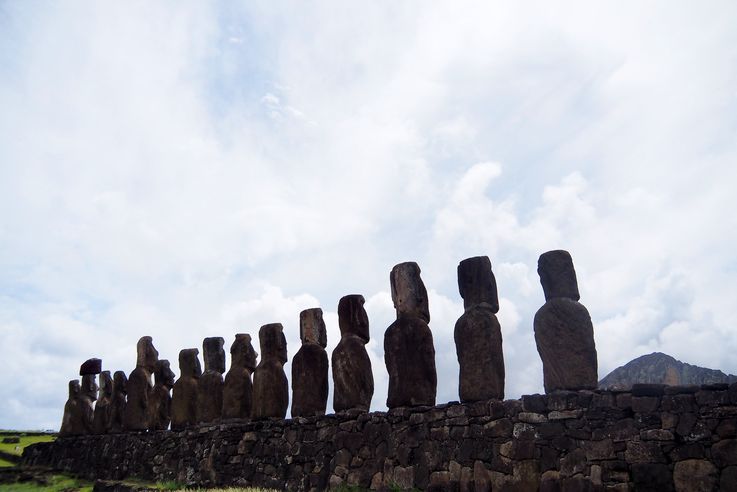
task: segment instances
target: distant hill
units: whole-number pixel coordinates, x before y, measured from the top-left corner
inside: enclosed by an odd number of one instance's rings
[[[716,383],[732,383],[737,382],[737,376],[724,374],[721,370],[708,369],[682,362],[664,353],[655,352],[651,354],[641,356],[614,370],[599,382],[599,388],[606,389],[629,389],[634,383],[662,383],[670,385],[696,385]]]

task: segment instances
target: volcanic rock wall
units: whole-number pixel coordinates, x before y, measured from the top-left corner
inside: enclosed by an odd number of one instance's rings
[[[375,489],[494,490],[737,490],[737,384],[694,387],[667,387],[660,385],[636,385],[631,392],[585,391],[523,396],[520,400],[494,400],[465,404],[454,403],[432,407],[396,408],[388,412],[348,413],[290,420],[228,421],[195,427],[182,431],[161,431],[59,438],[56,442],[38,444],[25,449],[23,464],[46,466],[92,478],[119,479],[130,477],[163,481],[174,480],[190,486],[250,485],[292,490],[321,490],[346,484]]]

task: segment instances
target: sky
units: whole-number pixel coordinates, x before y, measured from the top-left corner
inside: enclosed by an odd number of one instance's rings
[[[329,354],[338,342],[337,303],[344,294],[363,294],[370,321],[369,351],[375,382],[372,410],[385,410],[388,378],[383,359],[383,333],[395,318],[388,277],[394,264],[416,260],[428,291],[438,375],[438,403],[458,400],[458,366],[453,339],[454,324],[463,311],[456,278],[457,265],[463,258],[488,254],[498,283],[508,399],[543,391],[541,363],[535,345],[531,320],[544,301],[535,265],[541,252],[568,249],[574,260],[582,300],[593,319],[600,378],[637,356],[660,350],[689,363],[737,374],[737,193],[737,2],[273,2],[132,1],[124,2],[0,0],[0,343],[4,363],[0,378],[0,429],[59,429],[69,381],[87,358],[99,357],[108,371],[134,369],[136,340],[147,334],[178,375],[178,350],[201,346],[204,336],[223,336],[227,352],[237,332],[256,336],[263,323],[282,322],[291,358],[299,347],[299,311],[318,306],[325,312]]]

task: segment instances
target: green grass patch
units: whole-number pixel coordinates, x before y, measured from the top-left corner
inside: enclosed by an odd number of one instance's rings
[[[1,458],[0,459],[0,467],[6,467],[15,466],[15,463],[10,462]]]
[[[63,475],[48,475],[46,478],[46,483],[42,484],[34,481],[24,482],[20,482],[9,484],[0,484],[0,492],[92,492],[93,487],[91,482]]]
[[[41,442],[50,442],[57,438],[53,435],[28,435],[18,434],[20,442],[18,443],[2,443],[2,438],[0,438],[0,450],[3,451],[20,456],[22,453],[24,448],[29,445]]]

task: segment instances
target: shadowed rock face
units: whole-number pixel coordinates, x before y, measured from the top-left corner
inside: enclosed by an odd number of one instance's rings
[[[210,422],[221,418],[223,401],[223,372],[225,372],[225,361],[224,340],[222,337],[209,337],[204,339],[203,344],[205,366],[205,370],[199,380],[198,389],[197,418],[198,422]]]
[[[171,397],[170,392],[174,384],[175,374],[171,371],[169,361],[165,359],[157,361],[154,376],[155,382],[152,394],[150,408],[151,412],[150,421],[150,429],[155,430],[165,430],[169,427],[171,415]]]
[[[128,399],[125,409],[124,426],[126,430],[148,430],[150,412],[149,407],[151,395],[153,390],[152,377],[158,358],[158,351],[154,348],[151,336],[143,336],[137,344],[137,366],[131,373],[127,383]]]
[[[334,398],[333,407],[336,412],[353,409],[369,410],[374,390],[374,383],[371,364],[365,345],[369,340],[369,322],[367,314],[364,308],[364,298],[360,295],[348,295],[340,299],[338,308],[339,324],[342,338],[332,353],[332,372],[334,384]]]
[[[491,261],[485,256],[464,259],[458,266],[459,291],[464,300],[465,312],[456,323],[454,333],[457,355],[460,367],[459,380],[459,394],[461,402],[468,402],[492,399],[504,399],[505,370],[502,346],[502,333],[496,314],[499,306],[495,279],[491,269]]]
[[[113,376],[112,397],[110,407],[110,420],[109,433],[119,433],[124,431],[124,419],[127,395],[127,377],[123,371],[116,371]]]
[[[328,393],[328,358],[324,347],[327,345],[327,335],[322,310],[318,308],[305,310],[300,313],[300,334],[302,345],[292,361],[292,402],[291,413],[292,417],[304,416],[325,415]]]
[[[59,433],[60,436],[82,435],[83,431],[76,426],[82,421],[81,403],[79,398],[81,389],[79,380],[71,380],[68,384],[68,399],[65,404],[62,422]]]
[[[547,393],[558,390],[570,390],[593,389],[597,388],[597,357],[590,315],[584,306],[578,302],[579,296],[574,267],[569,252],[559,250],[542,254],[538,263],[538,270],[547,302],[537,311],[534,320],[535,341],[543,364],[544,386]]]
[[[256,367],[256,360],[258,356],[252,345],[252,340],[250,334],[235,334],[235,340],[231,347],[231,367],[224,379],[223,394],[223,418],[235,418],[248,419],[251,415],[253,399],[253,388],[251,377]]]
[[[198,382],[202,373],[200,363],[198,358],[199,350],[195,348],[181,350],[178,357],[180,370],[180,377],[175,383],[173,387],[171,409],[171,426],[172,430],[181,430],[188,426],[196,424],[197,419]]]
[[[97,395],[99,388],[96,382],[96,374],[85,374],[82,378],[80,396],[79,394],[80,408],[80,415],[81,421],[74,425],[75,429],[79,429],[81,434],[92,434],[93,429],[94,407],[94,403],[97,399]]]
[[[99,393],[94,410],[93,425],[93,434],[105,434],[109,432],[111,427],[111,419],[113,388],[113,382],[110,371],[104,371],[100,373]]]
[[[387,407],[392,408],[404,406],[435,405],[437,380],[433,339],[428,323],[430,318],[428,306],[426,289],[421,279],[419,266],[413,262],[398,264],[393,268],[390,276],[392,296],[398,319],[386,330],[384,338],[385,361],[389,376]]]
[[[282,325],[278,323],[263,325],[259,331],[260,350],[263,356],[254,373],[252,418],[256,419],[272,417],[284,418],[289,404],[289,386],[283,367],[287,360],[287,344]]]

